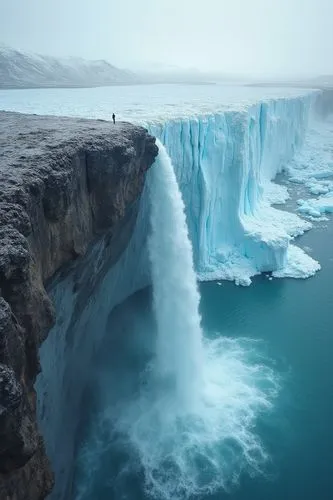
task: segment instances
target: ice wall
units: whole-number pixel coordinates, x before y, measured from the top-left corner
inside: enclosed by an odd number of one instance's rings
[[[291,238],[309,228],[309,224],[291,214],[282,213],[270,207],[271,202],[283,201],[285,194],[282,189],[270,182],[285,166],[302,144],[307,128],[310,110],[316,95],[311,93],[299,97],[271,100],[250,106],[240,111],[227,111],[217,114],[149,125],[150,132],[163,142],[173,162],[186,206],[188,223],[194,248],[196,267],[200,279],[230,279],[243,284],[249,284],[251,276],[263,271],[275,271],[287,266]],[[314,272],[315,264],[311,265],[305,254],[300,265],[306,264],[310,274]]]

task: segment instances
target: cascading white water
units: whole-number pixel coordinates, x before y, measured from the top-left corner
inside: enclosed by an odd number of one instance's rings
[[[209,495],[220,489],[227,490],[237,483],[242,472],[253,474],[260,473],[268,457],[256,431],[263,414],[272,409],[279,385],[274,371],[265,364],[255,342],[248,339],[230,339],[215,333],[212,340],[200,327],[199,303],[200,299],[193,266],[192,249],[188,234],[183,203],[171,161],[164,147],[159,143],[159,155],[147,178],[151,203],[151,233],[149,241],[149,254],[151,263],[156,334],[152,323],[147,321],[139,336],[131,332],[137,344],[146,342],[138,339],[151,337],[156,339],[155,351],[148,353],[151,360],[135,374],[124,360],[126,373],[102,374],[98,389],[101,408],[94,418],[92,431],[79,455],[82,479],[76,499],[90,500],[100,487],[100,470],[104,478],[110,466],[108,482],[113,485],[113,498],[151,498],[155,500],[186,500],[198,496]],[[127,490],[139,479],[140,487],[128,496]],[[117,457],[110,459],[108,455],[113,449]],[[117,465],[116,476],[111,467],[115,461]],[[116,380],[122,381],[118,393]]]
[[[171,161],[163,145],[159,142],[159,157],[150,177],[151,221],[152,230],[149,242],[149,253],[152,269],[153,292],[154,308],[157,325],[156,376],[160,376],[168,385],[175,386],[179,401],[183,403],[196,393],[202,375],[203,349],[199,310],[200,297],[197,289],[196,276],[193,266],[193,258],[192,245],[189,238],[183,202]]]
[[[159,142],[159,156],[149,175],[149,187],[151,203],[151,233],[149,241],[149,253],[152,269],[153,297],[155,317],[157,326],[156,356],[143,377],[145,381],[137,400],[127,405],[117,422],[117,430],[127,436],[144,470],[147,493],[155,499],[175,500],[210,493],[220,488],[226,489],[236,482],[242,471],[259,472],[268,457],[253,429],[259,414],[272,408],[272,399],[276,396],[278,383],[274,374],[257,356],[250,341],[241,339],[235,340],[219,337],[214,340],[205,340],[200,324],[199,305],[200,300],[193,263],[192,247],[188,234],[184,206],[171,161],[164,146]]]

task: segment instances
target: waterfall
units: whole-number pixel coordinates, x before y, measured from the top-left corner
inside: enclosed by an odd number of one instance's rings
[[[134,455],[144,471],[146,492],[150,498],[168,500],[182,500],[209,493],[222,488],[226,490],[236,483],[241,473],[245,470],[251,474],[260,472],[268,456],[254,430],[259,415],[272,408],[272,401],[277,394],[278,384],[274,372],[262,363],[263,359],[253,346],[250,340],[226,338],[220,335],[214,339],[205,337],[201,327],[199,308],[200,299],[194,270],[192,246],[189,236],[183,202],[171,160],[164,146],[159,142],[159,155],[148,176],[151,210],[151,232],[148,245],[151,267],[153,290],[153,306],[157,331],[155,355],[143,374],[141,389],[135,400],[125,406],[116,424],[117,432],[127,436],[127,446],[132,447]]]
[[[153,301],[158,333],[157,337],[156,358],[156,374],[170,386],[175,386],[177,395],[180,402],[184,402],[197,391],[200,383],[203,359],[202,331],[200,323],[199,306],[200,298],[197,287],[196,276],[193,265],[193,256],[192,245],[189,238],[184,205],[170,158],[163,145],[159,142],[159,156],[152,170],[150,180],[151,218],[151,235],[149,241],[149,253],[151,264],[153,287]]]
[[[121,321],[117,322],[121,332],[117,338],[128,346],[123,352],[116,343],[114,348],[103,350],[107,363],[94,387],[100,405],[91,418],[91,430],[78,455],[79,472],[77,500],[89,500],[99,494],[99,498],[137,498],[159,500],[187,500],[221,491],[230,491],[244,472],[253,475],[262,472],[269,457],[257,433],[262,418],[273,409],[273,402],[278,392],[279,382],[274,370],[265,361],[256,342],[249,339],[231,339],[218,332],[202,332],[199,310],[200,297],[193,265],[192,246],[189,238],[182,198],[171,161],[165,148],[159,143],[159,156],[147,175],[147,190],[149,194],[151,227],[148,248],[151,266],[153,294],[153,311],[142,311],[142,316],[138,315],[130,329],[127,343]],[[147,339],[152,339],[149,350],[144,347]],[[128,308],[123,314],[130,317],[132,312]]]

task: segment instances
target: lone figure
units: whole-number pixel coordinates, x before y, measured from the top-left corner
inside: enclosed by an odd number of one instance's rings
[[[112,117],[113,122],[115,125],[115,119],[116,117],[114,113],[113,112]]]

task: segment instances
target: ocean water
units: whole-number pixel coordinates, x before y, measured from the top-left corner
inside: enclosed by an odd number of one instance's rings
[[[251,290],[238,288],[226,282],[221,286],[211,283],[201,284],[201,308],[206,328],[213,331],[218,328],[226,334],[233,336],[243,335],[263,340],[270,357],[276,361],[275,369],[283,375],[281,397],[275,408],[276,412],[269,425],[262,428],[260,434],[269,450],[272,464],[271,477],[244,478],[239,489],[231,496],[235,500],[280,500],[284,499],[303,500],[328,500],[332,498],[333,484],[333,365],[332,361],[333,343],[333,292],[331,283],[333,279],[333,255],[331,243],[333,236],[333,222],[331,220],[317,226],[297,241],[321,262],[322,270],[316,276],[304,281],[289,279],[271,281],[265,276],[256,277]],[[223,495],[217,494],[211,498],[218,499]]]
[[[261,356],[265,366],[270,368],[280,386],[280,391],[270,414],[258,415],[254,429],[267,453],[267,461],[260,470],[244,470],[234,483],[230,481],[227,489],[219,488],[211,494],[185,497],[191,499],[216,500],[229,498],[233,500],[314,500],[331,500],[333,488],[333,365],[332,361],[333,345],[333,257],[331,244],[333,233],[333,220],[319,223],[299,240],[299,244],[321,262],[323,270],[308,280],[282,279],[270,280],[268,274],[257,277],[251,287],[239,287],[229,282],[200,284],[202,325],[206,338],[227,337],[227,341],[246,346],[246,362],[252,364],[254,355]],[[154,352],[154,321],[151,289],[136,294],[115,310],[110,318],[110,335],[105,341],[98,356],[96,376],[86,394],[86,414],[81,430],[81,450],[76,470],[74,498],[97,500],[147,500],[155,497],[147,494],[144,475],[139,458],[117,433],[110,432],[111,414],[117,415],[117,405],[132,398],[140,389],[140,375]],[[106,426],[96,433],[96,421],[103,412]],[[94,458],[87,449],[83,450],[86,442],[89,446]],[[105,386],[109,397],[106,403]],[[87,462],[90,468],[90,477],[87,471]]]
[[[207,331],[213,331],[219,328],[232,337],[243,335],[260,340],[265,351],[274,362],[274,371],[281,374],[281,392],[269,425],[263,425],[259,433],[267,448],[270,456],[270,467],[264,475],[251,478],[246,475],[231,496],[232,500],[280,500],[285,499],[302,500],[328,500],[332,498],[333,484],[333,368],[331,356],[333,349],[333,291],[331,285],[333,277],[333,220],[331,216],[326,221],[315,221],[311,230],[297,239],[297,244],[321,263],[321,271],[307,280],[283,279],[272,279],[268,273],[255,278],[251,290],[236,287],[224,281],[219,287],[212,283],[203,283],[200,288],[201,294],[201,311]],[[288,187],[291,196],[283,208],[290,211],[296,211],[299,197],[309,196],[304,186],[295,186],[282,175],[279,180]],[[215,500],[225,497],[220,492],[210,497]],[[218,307],[221,302],[225,303],[225,308]]]

